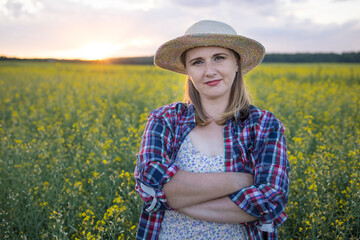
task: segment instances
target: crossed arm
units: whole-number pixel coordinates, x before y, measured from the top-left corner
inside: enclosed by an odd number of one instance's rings
[[[169,205],[173,208],[189,216],[207,221],[227,223],[242,223],[257,220],[257,218],[248,214],[236,205],[228,196],[228,195],[253,184],[253,175],[246,173],[230,172],[208,173],[196,173],[180,170],[179,169],[169,182],[164,185],[163,190],[166,196]]]
[[[148,207],[154,205],[149,211],[166,210],[169,206],[191,217],[217,222],[236,222],[240,223],[258,220],[261,226],[267,226],[271,224],[273,229],[279,226],[286,220],[285,207],[288,199],[289,177],[290,166],[287,157],[286,143],[284,135],[284,127],[273,115],[266,113],[256,122],[262,127],[260,131],[256,132],[256,139],[264,139],[261,141],[257,141],[251,154],[252,159],[256,159],[258,168],[254,177],[256,181],[244,173],[199,173],[183,172],[174,165],[167,161],[166,150],[170,147],[173,140],[167,127],[155,117],[151,117],[144,133],[140,150],[138,154],[138,162],[135,171],[135,176],[137,183],[136,188]],[[140,187],[142,183],[153,189],[153,194]],[[256,218],[249,215],[240,209],[240,205],[245,206],[247,212],[251,212]],[[246,187],[245,191],[239,190]],[[236,184],[243,184],[242,187]],[[155,199],[152,194],[156,195]]]

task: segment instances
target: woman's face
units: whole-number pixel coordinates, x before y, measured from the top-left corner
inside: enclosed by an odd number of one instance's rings
[[[210,100],[221,99],[228,101],[229,99],[231,87],[235,78],[236,72],[238,68],[237,60],[233,52],[229,49],[218,47],[198,47],[188,50],[186,53],[185,62],[187,75],[189,76],[193,84],[199,93],[202,100],[205,98]]]

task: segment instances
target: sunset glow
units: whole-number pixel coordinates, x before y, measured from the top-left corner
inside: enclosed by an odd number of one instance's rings
[[[113,57],[116,52],[120,50],[123,46],[117,46],[109,43],[103,42],[92,42],[94,43],[89,43],[85,44],[83,48],[71,51],[67,54],[69,59],[70,58],[78,58],[86,60],[104,60],[102,59]]]
[[[229,24],[241,35],[255,39],[264,45],[267,53],[328,52],[336,53],[360,51],[360,46],[358,42],[360,38],[360,18],[358,12],[360,5],[360,0],[278,0],[258,1],[238,0],[201,1],[179,0],[170,1],[162,0],[69,0],[63,1],[41,0],[0,0],[0,56],[27,58],[52,58],[98,60],[115,57],[149,56],[155,54],[157,48],[164,42],[181,35],[192,24],[200,20],[208,19],[222,21]]]

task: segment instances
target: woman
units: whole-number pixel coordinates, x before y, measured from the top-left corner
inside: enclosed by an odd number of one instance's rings
[[[173,103],[155,110],[151,112],[143,135],[137,163],[135,170],[136,188],[144,201],[136,239],[277,239],[277,227],[283,223],[287,217],[284,212],[288,196],[288,180],[289,164],[287,159],[283,125],[274,115],[267,111],[261,110],[251,105],[247,95],[242,76],[251,70],[262,61],[265,53],[263,46],[254,40],[238,35],[232,27],[222,22],[204,20],[194,24],[186,31],[185,35],[164,43],[157,51],[155,57],[155,64],[162,68],[187,75],[186,89],[187,103]]]

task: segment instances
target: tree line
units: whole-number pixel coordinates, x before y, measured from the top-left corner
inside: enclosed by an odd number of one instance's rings
[[[360,63],[360,52],[348,52],[339,54],[335,53],[272,53],[266,54],[263,60],[264,63],[320,63]],[[0,56],[0,61],[37,61],[48,62],[55,61],[59,62],[63,61],[68,62],[98,62],[116,64],[123,64],[146,65],[153,65],[153,56],[143,57],[112,58],[101,60],[95,60],[91,61],[81,60],[51,59],[53,58],[40,59],[30,58],[25,59],[19,58],[11,58],[3,56]]]
[[[297,63],[312,63],[316,62],[333,63],[360,63],[360,52],[349,52],[347,53],[343,53],[339,54],[333,53],[307,53],[285,54],[277,53],[269,54],[265,55],[263,62],[272,62],[276,63],[280,62]]]

